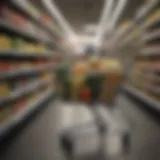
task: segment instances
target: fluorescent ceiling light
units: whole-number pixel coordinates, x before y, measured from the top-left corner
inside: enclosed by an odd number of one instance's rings
[[[106,28],[110,30],[108,31],[113,30],[114,30],[117,22],[118,22],[118,18],[119,19],[121,15],[123,10],[124,10],[125,5],[127,4],[127,0],[119,0],[119,1],[113,15],[111,19],[110,17],[111,21],[109,23],[109,28]]]
[[[89,24],[85,26],[84,29],[85,32],[94,32],[95,31],[96,33],[98,26],[99,25]]]
[[[63,28],[67,35],[76,36],[76,35],[73,30],[72,28],[66,20],[62,15],[59,10],[56,6],[56,5],[53,0],[42,0],[44,4],[50,12],[52,15],[52,16],[56,18],[62,28]]]
[[[111,13],[113,5],[114,0],[105,0],[104,8],[103,9],[99,24],[97,31],[96,40],[97,38],[97,44],[99,40],[100,42],[102,37],[102,36],[104,33],[106,25],[106,21],[107,21]]]

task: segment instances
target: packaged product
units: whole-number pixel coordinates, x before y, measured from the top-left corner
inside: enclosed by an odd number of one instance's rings
[[[6,12],[8,9],[6,5],[0,4],[0,20],[2,21],[6,20]]]
[[[66,64],[62,64],[57,68],[56,72],[57,80],[60,84],[60,88],[61,92],[63,98],[68,99],[70,98],[71,94],[71,89],[70,74],[70,67]]]
[[[12,61],[8,61],[0,60],[0,72],[3,72],[12,71],[10,70],[14,69],[14,65],[13,65]]]
[[[49,80],[53,79],[53,77],[52,73],[41,73],[40,76],[42,79],[51,79]]]
[[[9,96],[11,92],[9,86],[8,82],[4,81],[0,81],[0,98],[3,98]]]
[[[102,94],[101,95],[101,99],[102,101],[111,102],[114,100],[119,90],[121,84],[123,80],[123,70],[122,66],[118,60],[110,59],[106,59],[104,62],[105,69],[105,73],[103,70],[104,76],[102,86],[102,91],[101,89]]]
[[[70,79],[72,87],[72,98],[74,99],[78,99],[81,91],[82,90],[84,89],[81,87],[84,87],[85,83],[87,68],[86,62],[84,61],[78,61],[80,62],[76,62],[76,64],[72,66],[71,76]]]
[[[32,102],[34,95],[32,92],[31,94],[30,94],[25,97],[26,99],[26,104],[28,105]]]
[[[20,69],[33,69],[32,66],[33,68],[33,64],[31,62],[27,61],[22,61],[24,62],[21,62],[20,66],[19,64]]]
[[[13,105],[13,109],[15,113],[20,112],[18,111],[23,110],[26,105],[26,98],[24,97],[25,98],[21,98]]]
[[[151,25],[155,22],[159,20],[160,15],[160,11],[158,8],[156,11],[151,14],[145,24],[145,27],[149,27]]]
[[[12,113],[12,108],[9,104],[8,106],[3,106],[5,107],[0,108],[0,124],[7,123],[8,119],[9,121],[12,116],[13,112]]]
[[[24,54],[25,50],[25,46],[26,42],[23,40],[19,38],[15,38],[13,41],[13,48],[18,51],[21,51],[18,53],[22,53],[23,52]]]
[[[28,5],[28,8],[31,13],[36,17],[39,18],[40,17],[40,13],[38,9],[36,9],[38,8],[34,6],[30,3],[26,4]]]
[[[8,37],[8,36],[4,34],[0,34],[0,50],[8,50],[12,49],[12,39]]]

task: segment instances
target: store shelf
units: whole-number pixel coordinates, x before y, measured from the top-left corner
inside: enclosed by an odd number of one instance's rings
[[[155,8],[156,8],[156,7],[159,2],[159,0],[151,0],[153,1],[149,1],[145,3],[142,7],[138,9],[135,17],[135,22],[141,22],[143,18],[144,19],[150,12],[151,11]]]
[[[28,105],[24,106],[25,109],[24,109],[17,114],[12,116],[8,121],[3,123],[3,124],[0,125],[0,141],[2,137],[12,129],[17,126],[17,125],[21,123],[30,115],[39,107],[40,107],[41,104],[46,101],[52,96],[53,92],[52,90],[48,90],[36,99],[35,100],[30,102]]]
[[[132,32],[136,27],[140,25],[142,29],[146,29],[147,27],[152,26],[152,24],[156,23],[159,21],[155,18],[156,19],[152,20],[152,22],[144,23],[144,20],[152,10],[156,7],[159,2],[159,0],[154,0],[151,2],[147,3],[142,6],[142,8],[139,8],[139,12],[138,10],[134,18],[134,20],[123,32],[123,33],[119,35],[116,39],[116,42],[119,43],[120,43],[121,38],[122,39],[124,40],[126,37],[127,36],[131,33],[132,33]]]
[[[24,96],[29,94],[30,93],[34,92],[38,89],[50,83],[52,83],[48,80],[38,80],[40,81],[36,81],[32,83],[25,87],[21,88],[17,90],[10,94],[12,95],[9,96],[4,98],[0,98],[0,108],[1,106],[2,108],[5,103],[14,101]]]
[[[153,18],[151,18],[147,21],[142,24],[141,28],[144,29],[148,29],[157,24],[160,22],[160,16],[158,15],[154,16]]]
[[[13,25],[9,23],[4,21],[0,21],[0,27],[4,29],[14,33],[23,37],[34,40],[40,42],[48,44],[49,44],[53,43],[49,40],[46,39],[48,38],[42,37],[40,35],[31,33],[31,32],[24,30],[20,29],[16,26],[13,26]]]
[[[51,52],[49,53],[50,52],[46,53],[48,52],[41,54],[43,53],[38,53],[24,52],[19,51],[10,49],[11,50],[0,50],[0,58],[9,58],[24,59],[28,58],[26,59],[31,58],[31,59],[34,58],[43,58],[47,59],[54,58],[54,56]]]
[[[142,101],[148,105],[152,108],[156,109],[156,110],[160,111],[160,101],[156,100],[155,100],[141,91],[131,86],[127,85],[125,85],[124,88],[125,90],[134,96]]]
[[[1,80],[4,79],[16,77],[21,76],[35,74],[47,71],[52,71],[56,68],[55,67],[50,65],[46,65],[46,66],[39,67],[26,69],[17,69],[10,71],[1,71],[0,74],[0,78]]]
[[[145,34],[146,35],[142,37],[142,41],[145,42],[150,41],[155,39],[159,39],[158,38],[160,39],[160,30],[159,28],[158,30]]]
[[[41,14],[38,14],[31,9],[30,8],[31,6],[29,2],[20,0],[12,0],[12,4],[18,8],[20,10],[26,14],[34,21],[44,28],[46,30],[52,35],[55,37],[53,38],[57,38],[56,32],[53,32],[52,28],[51,27],[46,25],[46,24],[42,22],[40,15]]]
[[[160,47],[158,46],[155,46],[151,47],[147,47],[143,49],[141,53],[145,56],[160,56]]]

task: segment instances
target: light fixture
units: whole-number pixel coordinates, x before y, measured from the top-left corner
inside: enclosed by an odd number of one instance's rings
[[[64,30],[67,36],[70,35],[68,36],[72,35],[70,36],[76,36],[76,35],[73,30],[71,26],[70,25],[62,15],[59,10],[56,6],[56,5],[53,0],[42,0],[44,4],[47,8],[53,17],[56,18],[56,19],[59,23],[60,25]]]
[[[116,23],[117,23],[119,18],[120,18],[121,15],[123,10],[124,10],[125,5],[127,4],[127,0],[119,0],[118,5],[117,3],[116,9],[115,9],[111,19],[109,23],[109,27],[106,29],[109,29],[109,31],[113,30],[112,31],[115,29]]]
[[[127,0],[119,0],[119,1],[114,11],[114,12],[112,11],[113,7],[113,4],[114,0],[106,0],[105,3],[101,18],[100,19],[99,25],[97,31],[96,39],[96,43],[99,44],[102,40],[104,35],[108,32],[113,31],[120,16],[127,2]],[[113,13],[113,15],[111,14]]]
[[[111,13],[111,12],[113,5],[114,0],[105,0],[104,8],[103,9],[99,24],[97,29],[96,38],[97,43],[100,43],[98,42],[102,40],[101,39],[104,33],[106,25],[106,21],[107,21]]]
[[[86,33],[96,33],[98,26],[97,24],[87,24],[86,26],[85,24],[84,31]]]

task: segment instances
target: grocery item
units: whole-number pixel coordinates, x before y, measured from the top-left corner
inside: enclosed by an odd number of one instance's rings
[[[9,104],[8,106],[3,106],[5,107],[0,108],[0,124],[7,123],[8,121],[12,116],[13,112],[12,113],[12,108]]]
[[[3,98],[9,96],[11,92],[10,91],[10,90],[8,82],[4,81],[0,81],[0,98]]]
[[[14,66],[12,62],[10,61],[8,61],[0,60],[0,72],[6,72],[11,70],[14,69]]]
[[[13,103],[13,108],[14,114],[16,114],[23,109],[24,109],[24,108],[26,105],[26,97],[21,97],[14,105]]]
[[[71,77],[69,78],[71,78],[70,82],[71,80],[72,90],[72,95],[73,99],[78,99],[79,93],[80,95],[81,89],[82,91],[85,83],[86,74],[87,70],[87,66],[85,61],[79,61],[74,65],[72,66],[71,71],[72,69],[71,73]]]
[[[27,3],[28,8],[29,10],[34,16],[39,18],[40,17],[40,13],[42,13],[36,8],[38,7],[36,7],[30,3]]]
[[[42,79],[48,79],[52,80],[53,78],[53,77],[52,73],[41,73],[40,76]]]
[[[87,102],[92,100],[96,101],[100,101],[98,100],[109,102],[114,100],[117,93],[123,80],[123,69],[119,61],[115,59],[101,59],[96,57],[92,57],[87,60],[80,60],[76,62],[75,63],[72,67],[67,69],[67,75],[66,73],[66,69],[65,67],[60,69],[57,74],[59,84],[60,88],[61,91],[64,92],[64,88],[69,87],[71,87],[71,91],[70,89],[68,90],[72,92],[72,98],[75,100],[79,100],[79,99],[83,100]],[[70,68],[71,72],[69,73]],[[70,75],[69,77],[67,76]]]
[[[153,25],[153,23],[157,21],[158,23],[160,15],[160,10],[158,9],[152,13],[149,17],[144,26],[145,27],[151,27],[149,26]]]
[[[25,50],[25,41],[22,39],[18,38],[14,38],[13,40],[13,44],[12,48],[18,51],[20,52],[18,53],[22,53],[23,52],[24,54]]]
[[[87,75],[86,80],[87,85],[91,93],[90,92],[91,96],[91,100],[94,101],[100,100],[99,99],[100,95],[102,86],[102,80],[103,80],[102,76],[98,74],[94,75],[91,74],[92,75],[88,74],[90,75]]]
[[[12,39],[10,38],[6,35],[1,33],[0,36],[0,48],[1,52],[3,50],[10,50],[12,47]]]
[[[83,88],[80,93],[80,100],[81,100],[87,103],[91,102],[92,97],[90,89],[87,87],[85,88]]]
[[[70,77],[70,70],[68,65],[66,64],[61,64],[57,69],[56,73],[57,81],[59,82],[59,86],[57,86],[59,89],[60,93],[62,96],[63,97],[66,99],[69,99],[70,98],[71,90],[71,85],[69,75]]]
[[[100,98],[101,100],[107,102],[111,102],[111,104],[114,100],[119,90],[121,84],[123,80],[123,70],[122,66],[118,60],[114,59],[105,59],[107,60],[103,60],[103,74],[104,74],[103,78],[101,94]]]

